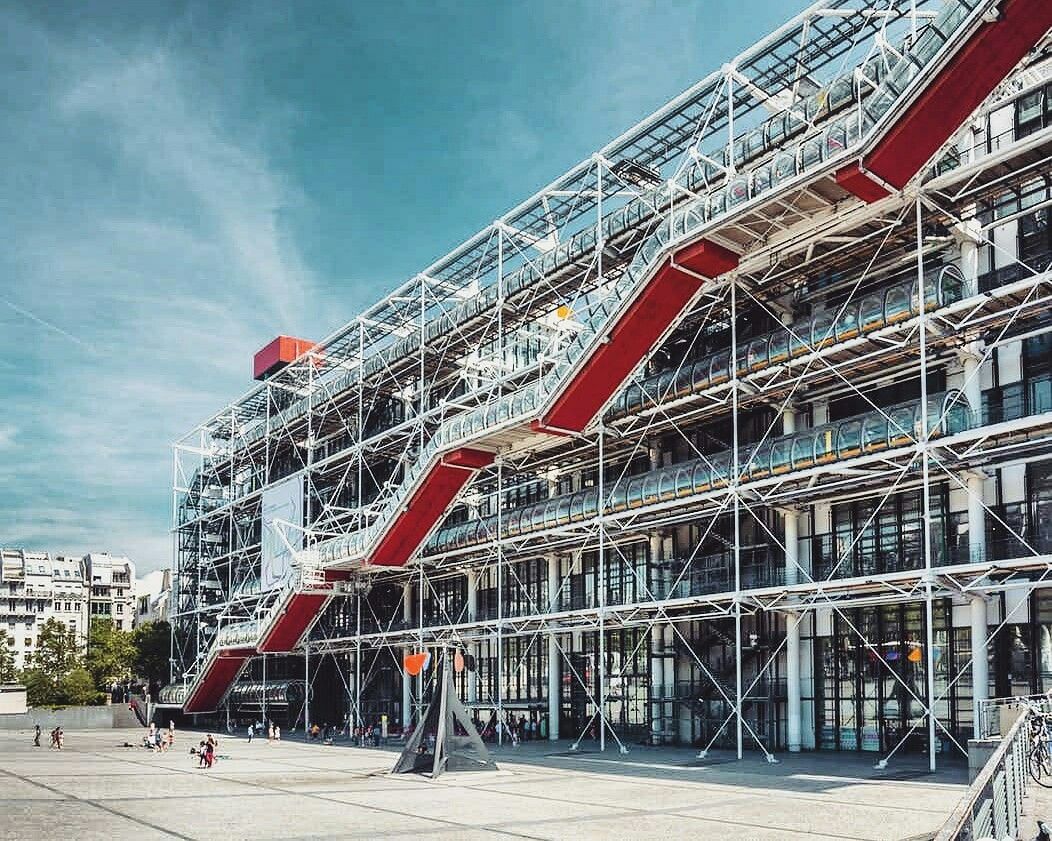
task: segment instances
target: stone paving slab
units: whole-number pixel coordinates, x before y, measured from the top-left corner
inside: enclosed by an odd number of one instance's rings
[[[61,752],[33,748],[25,735],[0,733],[0,840],[5,841],[59,841],[64,838],[149,841],[156,839],[353,839],[575,839],[695,838],[732,839],[858,839],[864,841],[914,839],[937,828],[963,793],[964,773],[953,769],[931,778],[914,758],[897,765],[898,778],[874,773],[872,756],[794,755],[778,766],[751,755],[740,762],[724,756],[698,764],[689,750],[637,748],[628,755],[587,753],[571,757],[543,743],[498,751],[499,773],[446,775],[437,781],[415,776],[387,777],[397,751],[313,744],[222,738],[216,768],[200,770],[188,751],[201,735],[180,732],[175,750],[163,755],[121,746],[124,740],[137,744],[142,731],[67,732],[67,749]]]

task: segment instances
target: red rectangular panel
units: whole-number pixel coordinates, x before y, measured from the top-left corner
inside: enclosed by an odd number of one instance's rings
[[[441,463],[431,469],[424,478],[405,509],[397,513],[391,526],[368,559],[369,563],[380,566],[403,566],[412,557],[460,491],[471,479],[474,471]]]
[[[854,163],[838,171],[835,176],[837,184],[867,203],[872,203],[888,196],[890,192]]]
[[[292,651],[323,608],[329,598],[327,594],[309,593],[295,593],[290,598],[282,613],[276,618],[258,646],[258,651],[262,653],[279,653]]]
[[[279,370],[314,347],[314,343],[307,340],[288,336],[278,336],[254,355],[254,379],[262,379]]]
[[[446,465],[476,470],[486,467],[493,463],[495,456],[492,452],[470,448],[460,448],[443,457],[442,462]]]
[[[1000,4],[998,21],[983,25],[954,56],[866,158],[866,168],[897,188],[903,187],[951,136],[1039,41],[1052,25],[1052,2],[1048,0],[1006,0]]]
[[[701,241],[683,249],[674,256],[675,265],[665,261],[625,313],[611,329],[606,343],[600,345],[564,390],[552,408],[540,421],[539,428],[559,433],[582,431],[682,312],[701,286],[703,280],[676,267],[683,266],[704,277],[715,277],[735,267],[738,261],[737,255],[716,243]]]
[[[217,657],[208,664],[206,672],[197,684],[196,688],[183,705],[184,712],[195,713],[215,711],[229,688],[236,680],[247,662],[256,653],[254,648],[223,649]]]

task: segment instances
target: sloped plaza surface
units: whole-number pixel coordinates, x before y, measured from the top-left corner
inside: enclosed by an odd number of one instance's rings
[[[690,750],[638,748],[623,756],[610,749],[603,755],[586,742],[575,755],[566,743],[535,742],[496,750],[499,772],[448,774],[436,781],[419,776],[388,777],[396,751],[287,741],[270,744],[265,739],[221,738],[216,767],[202,771],[188,752],[202,734],[179,732],[173,750],[161,755],[122,744],[140,742],[142,731],[69,732],[62,752],[33,747],[31,733],[0,733],[0,839],[39,839],[293,839],[322,838],[551,839],[715,838],[724,839],[913,839],[930,837],[964,792],[965,770],[955,766],[930,777],[924,764],[909,757],[875,772],[871,757],[802,754],[770,766],[757,754],[740,762],[720,754],[699,762]]]

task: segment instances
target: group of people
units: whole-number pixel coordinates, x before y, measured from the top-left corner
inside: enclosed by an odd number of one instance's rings
[[[209,733],[206,738],[199,743],[199,749],[192,749],[191,753],[196,753],[199,759],[198,768],[212,768],[216,758],[216,749],[218,742],[216,738],[213,734]]]
[[[280,742],[281,738],[281,727],[272,721],[266,727],[266,731],[268,743]],[[264,727],[263,722],[250,722],[247,727],[246,731],[248,742],[252,742],[257,730],[263,731]]]
[[[353,731],[353,736],[355,743],[362,747],[370,745],[376,747],[380,747],[383,736],[382,724],[378,722],[375,724],[369,724],[355,727]]]
[[[143,738],[143,745],[152,751],[161,752],[165,752],[174,745],[175,728],[174,721],[170,721],[168,729],[165,731],[151,722],[149,726],[149,732]]]
[[[64,732],[60,726],[56,726],[50,733],[50,742],[49,749],[53,749],[62,750],[64,742]],[[42,731],[39,724],[36,724],[34,732],[34,746],[41,747],[41,742]]]
[[[547,717],[542,714],[539,718],[532,715],[528,718],[521,713],[517,719],[513,712],[508,712],[504,720],[498,722],[495,711],[489,721],[480,731],[483,741],[495,741],[502,729],[504,737],[509,740],[515,746],[522,742],[537,740],[544,740],[548,738],[548,724]]]

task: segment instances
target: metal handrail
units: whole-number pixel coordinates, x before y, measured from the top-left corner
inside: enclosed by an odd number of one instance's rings
[[[947,821],[935,836],[934,841],[978,841],[982,839],[1015,838],[1018,830],[1019,818],[1027,786],[1027,759],[1029,751],[1031,730],[1029,723],[1034,710],[1028,705],[1002,740]]]

